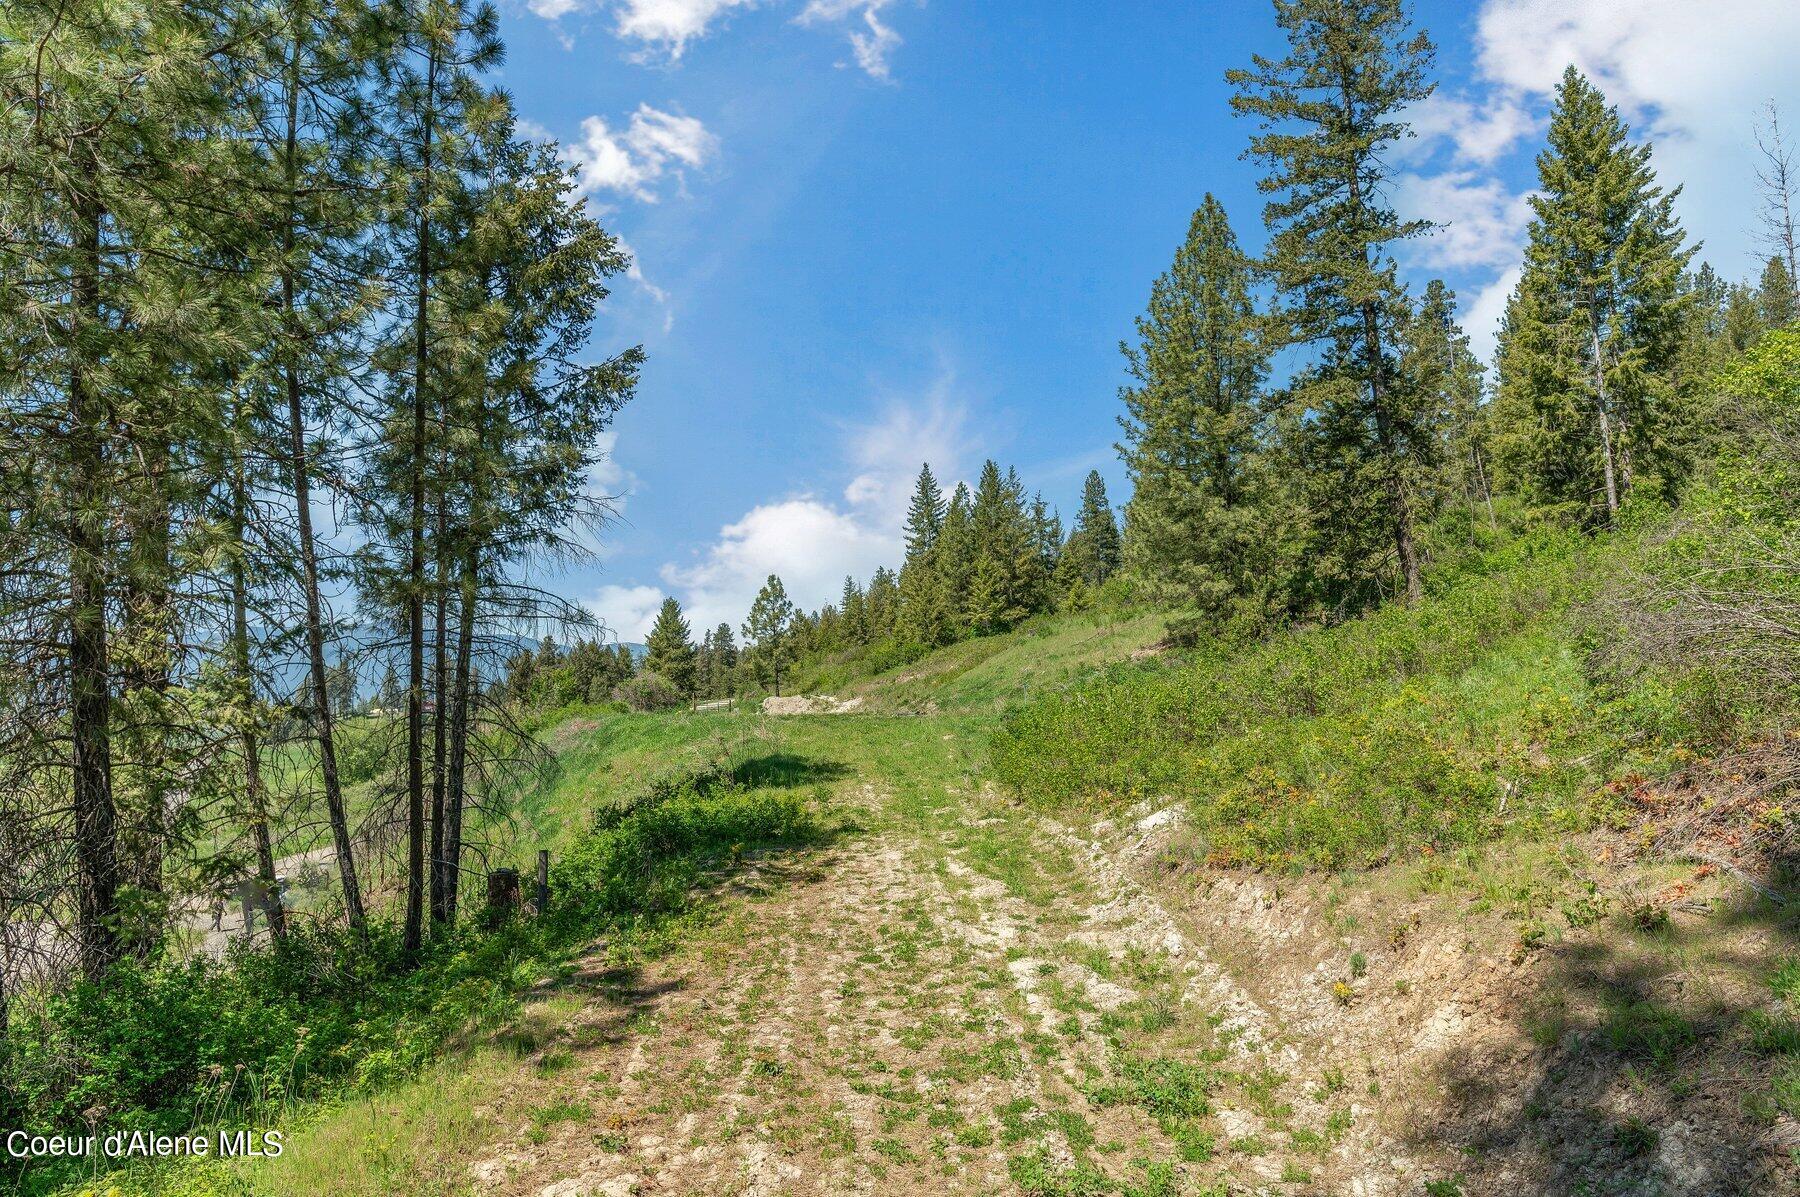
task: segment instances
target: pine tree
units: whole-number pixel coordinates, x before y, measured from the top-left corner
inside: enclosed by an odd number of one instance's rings
[[[1034,613],[1051,609],[1055,602],[1054,581],[1063,546],[1063,530],[1060,514],[1050,509],[1039,492],[1033,496],[1029,512],[1029,547],[1021,566],[1021,602],[1028,612]]]
[[[1433,410],[1442,445],[1436,457],[1441,469],[1439,476],[1417,475],[1408,479],[1409,488],[1433,509],[1458,498],[1465,505],[1471,536],[1481,509],[1490,528],[1496,524],[1488,481],[1487,421],[1483,403],[1483,371],[1469,347],[1469,339],[1456,321],[1456,296],[1440,279],[1429,281],[1416,310],[1405,322],[1400,337],[1399,382],[1417,397],[1421,410]]]
[[[1332,475],[1316,492],[1376,496],[1371,503],[1313,507],[1323,518],[1317,532],[1343,567],[1331,584],[1338,604],[1365,592],[1383,570],[1382,541],[1392,548],[1408,599],[1422,595],[1415,501],[1406,480],[1435,447],[1421,414],[1396,378],[1396,325],[1409,304],[1392,256],[1394,244],[1427,231],[1428,221],[1402,221],[1383,200],[1393,173],[1390,149],[1409,132],[1402,114],[1434,90],[1426,78],[1435,50],[1424,32],[1412,33],[1400,0],[1276,0],[1276,18],[1289,40],[1289,56],[1277,62],[1256,55],[1252,69],[1228,72],[1234,110],[1260,119],[1249,154],[1270,168],[1258,187],[1274,197],[1264,210],[1270,236],[1265,264],[1286,307],[1281,314],[1289,340],[1321,348],[1319,367],[1295,380],[1291,397],[1311,414],[1305,426],[1318,440],[1307,463]]]
[[[1067,559],[1065,574],[1082,582],[1083,586],[1091,590],[1103,585],[1120,567],[1122,556],[1121,540],[1116,517],[1107,495],[1104,480],[1098,471],[1090,471],[1084,484],[1082,502],[1062,556]]]
[[[756,597],[743,628],[743,634],[751,646],[750,657],[760,675],[769,679],[774,694],[780,696],[782,677],[792,658],[791,627],[796,612],[779,577],[771,574]]]
[[[1570,66],[1559,84],[1546,148],[1537,158],[1540,188],[1534,196],[1523,278],[1509,306],[1499,360],[1501,447],[1513,475],[1541,509],[1563,517],[1611,522],[1635,482],[1668,483],[1680,468],[1672,448],[1680,434],[1681,398],[1670,383],[1684,343],[1691,292],[1681,284],[1691,254],[1672,208],[1677,193],[1656,186],[1648,145],[1634,146],[1618,112],[1582,74]]]
[[[1781,256],[1773,256],[1768,259],[1759,281],[1758,298],[1763,325],[1768,329],[1786,328],[1800,318],[1800,297],[1796,293],[1796,284]]]
[[[975,570],[975,548],[972,521],[972,499],[966,484],[959,482],[952,493],[936,548],[941,599],[948,629],[947,638],[954,640],[967,634],[969,625],[967,615],[969,594]]]
[[[975,634],[990,634],[1007,629],[1036,610],[1036,548],[1022,483],[1013,469],[1002,475],[995,461],[985,461],[970,509],[969,522],[973,565],[966,608],[968,623]]]
[[[910,504],[905,526],[906,563],[924,559],[934,546],[945,514],[945,502],[940,488],[927,463],[922,466]]]
[[[644,664],[646,670],[664,677],[683,697],[692,695],[696,685],[696,652],[691,640],[691,631],[678,601],[672,596],[664,599],[646,643],[647,651]]]
[[[946,504],[941,490],[927,463],[922,467],[909,508],[905,529],[906,554],[899,576],[900,608],[897,626],[900,636],[917,644],[934,645],[946,642],[949,635],[949,622],[944,600],[942,580],[937,560],[936,547],[946,512]]]
[[[871,639],[867,615],[865,594],[853,576],[845,577],[840,606],[847,636],[853,643],[866,644]]]
[[[878,567],[868,586],[865,598],[865,619],[871,640],[889,639],[895,635],[899,625],[900,607],[900,591],[898,576],[888,567]]]
[[[1155,281],[1147,313],[1138,319],[1139,346],[1121,346],[1136,385],[1121,390],[1125,405],[1123,457],[1134,486],[1126,513],[1126,552],[1131,570],[1151,596],[1216,612],[1259,590],[1256,548],[1265,538],[1256,485],[1260,391],[1267,372],[1267,356],[1251,295],[1254,268],[1240,250],[1222,206],[1209,194],[1193,217],[1187,237],[1168,272]],[[1083,569],[1085,585],[1095,587],[1111,572],[1096,547],[1093,564]]]

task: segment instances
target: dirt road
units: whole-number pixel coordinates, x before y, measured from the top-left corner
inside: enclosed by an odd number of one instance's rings
[[[1372,1194],[1419,1191],[1415,1165],[1383,1142],[1343,1070],[1318,1066],[1282,1040],[1268,1014],[1129,874],[1132,827],[1119,845],[1099,845],[983,794],[958,794],[930,823],[882,818],[885,794],[864,786],[875,831],[800,861],[766,862],[739,885],[732,913],[699,941],[640,970],[611,969],[596,957],[564,985],[585,998],[536,1058],[540,1080],[515,1140],[471,1169],[481,1189],[546,1197],[635,1194],[1220,1193],[1270,1189]]]

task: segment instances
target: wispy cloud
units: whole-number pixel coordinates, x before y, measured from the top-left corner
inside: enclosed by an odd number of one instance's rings
[[[847,35],[856,65],[871,77],[883,81],[891,80],[890,57],[902,42],[900,35],[881,18],[882,11],[889,6],[889,0],[810,0],[797,19],[802,25],[848,24]]]
[[[670,174],[682,181],[682,168],[700,168],[718,154],[718,138],[697,118],[640,104],[623,129],[614,129],[600,116],[588,116],[582,123],[581,141],[564,147],[567,155],[577,168],[577,184],[585,194],[608,191],[629,195],[646,203],[659,200],[658,185]]]
[[[709,36],[737,11],[773,5],[770,0],[526,0],[530,12],[554,24],[577,13],[606,10],[612,14],[612,31],[618,38],[642,47],[633,57],[640,61],[679,62],[692,44]],[[892,0],[807,0],[794,20],[799,25],[843,28],[855,66],[881,82],[891,80],[891,55],[903,43],[900,34],[882,17]]]
[[[1531,214],[1529,193],[1514,193],[1497,179],[1474,170],[1453,170],[1434,175],[1404,174],[1397,178],[1394,199],[1397,210],[1405,217],[1430,219],[1440,226],[1414,245],[1414,257],[1427,265],[1456,268],[1501,267],[1518,260]]]

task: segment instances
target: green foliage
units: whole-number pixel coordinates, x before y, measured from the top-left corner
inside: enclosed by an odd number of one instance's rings
[[[614,696],[630,710],[639,712],[668,710],[681,705],[684,693],[671,681],[659,674],[646,670],[621,682],[614,692]]]
[[[417,968],[407,968],[397,927],[372,923],[368,935],[302,924],[282,944],[236,952],[227,960],[120,962],[102,981],[82,983],[37,1005],[15,1009],[5,1068],[8,1125],[55,1127],[82,1126],[85,1110],[103,1105],[111,1128],[186,1131],[199,1120],[269,1117],[305,1095],[376,1088],[413,1074],[455,1037],[475,1028],[495,1026],[516,1010],[519,995],[555,965],[609,929],[643,928],[682,909],[696,880],[754,848],[805,843],[820,829],[806,796],[783,784],[752,789],[727,778],[672,777],[657,801],[631,804],[622,816],[577,838],[552,874],[558,905],[547,919],[509,921],[489,932],[468,930],[429,945]]]
[[[749,655],[760,676],[766,678],[778,695],[781,691],[782,677],[791,660],[793,652],[791,632],[796,611],[779,577],[770,575],[756,597],[743,628],[743,633],[750,646]]]
[[[1122,545],[1117,521],[1100,472],[1091,470],[1084,483],[1082,501],[1072,530],[1056,559],[1059,590],[1065,593],[1078,583],[1090,592],[1099,589],[1118,570],[1122,562]]]
[[[1584,599],[1600,548],[1557,533],[1523,538],[1433,582],[1433,595],[1415,607],[1390,606],[1338,627],[1297,632],[1241,647],[1211,641],[1184,660],[1118,666],[1084,683],[1040,696],[1008,716],[993,741],[992,761],[1000,780],[1029,802],[1112,807],[1149,799],[1183,798],[1214,861],[1325,868],[1373,861],[1394,850],[1438,850],[1495,836],[1510,826],[1577,826],[1592,817],[1591,785],[1610,758],[1605,751],[1580,764],[1613,714],[1588,696],[1568,615]]]
[[[642,667],[650,673],[659,674],[678,695],[685,696],[694,693],[697,679],[696,649],[691,639],[691,632],[678,601],[672,597],[666,597],[646,641],[647,652]]]
[[[1252,305],[1253,266],[1241,251],[1222,206],[1209,194],[1193,217],[1187,237],[1169,270],[1154,282],[1147,312],[1136,321],[1140,345],[1123,347],[1134,384],[1121,391],[1127,414],[1120,419],[1126,443],[1120,448],[1134,488],[1126,513],[1126,550],[1132,572],[1155,598],[1217,614],[1244,606],[1261,612],[1269,598],[1270,551],[1283,521],[1263,458],[1261,387],[1266,377],[1269,353],[1263,324]],[[1098,585],[1105,577],[1083,575],[1086,585]]]
[[[1589,523],[1611,521],[1634,486],[1668,498],[1682,475],[1686,407],[1674,379],[1695,294],[1682,277],[1693,252],[1672,210],[1676,193],[1656,186],[1648,145],[1633,145],[1618,112],[1573,65],[1559,84],[1547,147],[1537,158],[1540,189],[1531,197],[1533,212],[1523,277],[1508,307],[1499,353],[1498,455],[1511,484],[1549,517]]]
[[[1398,367],[1398,331],[1412,310],[1393,257],[1395,243],[1430,230],[1427,221],[1401,219],[1385,201],[1394,170],[1391,151],[1409,133],[1404,114],[1434,91],[1427,77],[1436,51],[1426,34],[1412,30],[1402,0],[1281,0],[1275,18],[1288,40],[1288,54],[1278,61],[1256,55],[1251,68],[1228,71],[1234,111],[1258,119],[1248,155],[1268,169],[1258,188],[1271,197],[1263,212],[1270,235],[1263,264],[1284,307],[1276,314],[1283,343],[1317,346],[1317,366],[1300,372],[1287,387],[1284,430],[1319,550],[1313,553],[1312,578],[1326,607],[1365,606],[1376,599],[1397,558],[1401,583],[1409,597],[1418,597],[1421,564],[1414,526],[1423,523],[1408,482],[1431,465],[1437,449],[1435,398],[1407,386]]]

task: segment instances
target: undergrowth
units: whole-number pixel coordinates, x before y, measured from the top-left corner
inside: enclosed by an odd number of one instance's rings
[[[688,910],[697,881],[753,850],[803,845],[824,834],[811,790],[756,774],[753,762],[700,755],[683,778],[663,775],[651,795],[574,840],[552,877],[556,903],[545,918],[481,919],[427,945],[416,963],[405,960],[398,927],[383,920],[362,934],[299,922],[283,944],[236,949],[225,959],[124,961],[102,979],[15,1006],[7,1040],[0,1122],[65,1134],[99,1122],[109,1130],[184,1133],[209,1126],[266,1125],[290,1113],[298,1101],[380,1089],[413,1075],[447,1048],[516,1014],[522,993],[603,934],[653,945],[661,928]],[[0,1183],[26,1194],[55,1191],[86,1170],[81,1161],[0,1175]],[[735,780],[747,767],[760,785]]]
[[[1323,869],[1371,864],[1396,852],[1433,852],[1490,838],[1509,828],[1567,830],[1606,816],[1612,801],[1596,780],[1662,747],[1617,725],[1644,722],[1625,700],[1598,702],[1585,675],[1579,612],[1619,545],[1544,530],[1518,538],[1436,583],[1418,605],[1393,604],[1341,625],[1290,631],[1246,646],[1214,642],[1175,659],[1118,665],[1082,683],[1040,696],[1009,715],[994,738],[992,764],[1001,782],[1030,804],[1108,810],[1140,802],[1184,800],[1212,863]]]

